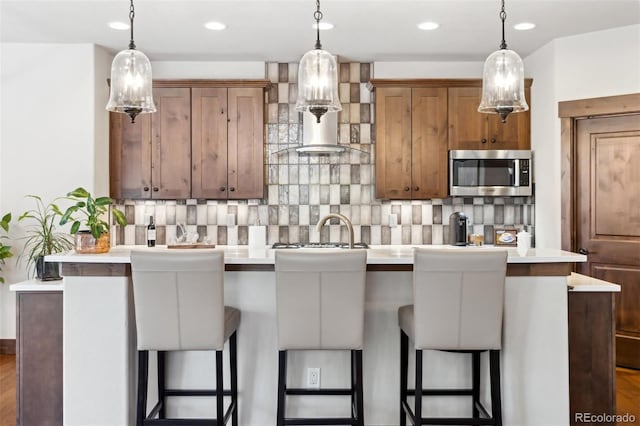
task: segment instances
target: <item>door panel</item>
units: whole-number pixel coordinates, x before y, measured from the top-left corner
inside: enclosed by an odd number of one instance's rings
[[[229,88],[228,93],[229,116],[228,131],[228,184],[229,188],[228,195],[229,199],[263,198],[264,194],[264,154],[263,141],[264,137],[263,114],[263,90],[258,88]]]
[[[227,108],[227,88],[192,88],[192,198],[227,199],[227,121],[228,117]]]
[[[527,150],[531,148],[530,139],[530,110],[525,112],[515,113],[508,115],[506,123],[502,123],[500,116],[496,114],[490,114],[488,119],[489,121],[489,141],[486,148],[489,149]],[[528,104],[531,110],[530,91],[528,87],[525,91],[525,96]]]
[[[411,199],[411,88],[378,88],[376,92],[376,127],[377,131],[376,150],[376,197],[384,199]]]
[[[412,162],[411,166],[412,182],[412,199],[439,198],[446,198],[448,194],[447,129],[447,88],[413,88],[412,93]]]
[[[577,223],[578,247],[588,250],[588,261],[578,267],[582,273],[620,284],[622,289],[616,300],[617,364],[640,369],[640,313],[640,166],[640,115],[631,115],[579,120],[577,124]]]
[[[449,145],[449,149],[460,150],[491,149],[488,146],[488,114],[480,113],[477,111],[481,98],[481,88],[448,88],[449,103],[449,132],[448,137]]]
[[[151,198],[151,114],[141,114],[136,117],[135,123],[131,123],[129,117],[125,114],[111,112],[110,117],[110,197],[116,199],[134,198]]]

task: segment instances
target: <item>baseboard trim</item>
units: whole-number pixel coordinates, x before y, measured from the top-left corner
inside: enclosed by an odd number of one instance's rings
[[[7,355],[15,355],[16,353],[16,340],[14,339],[0,339],[0,354]]]

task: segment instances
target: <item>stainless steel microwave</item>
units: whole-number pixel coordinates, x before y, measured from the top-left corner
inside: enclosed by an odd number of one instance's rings
[[[528,150],[449,150],[449,180],[451,196],[532,196],[532,189],[531,173],[532,167],[532,152]]]

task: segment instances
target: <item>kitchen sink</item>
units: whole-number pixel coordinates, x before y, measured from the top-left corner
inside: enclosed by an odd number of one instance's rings
[[[348,249],[350,244],[346,243],[337,242],[313,243],[279,243],[273,243],[272,248],[275,249],[292,249],[315,248],[341,248]],[[359,249],[368,249],[368,244],[361,242],[359,243],[354,243],[354,248]]]

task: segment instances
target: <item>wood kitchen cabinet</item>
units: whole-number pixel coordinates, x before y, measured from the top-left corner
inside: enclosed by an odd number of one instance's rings
[[[17,330],[17,387],[16,414],[17,426],[39,425],[44,426],[63,425],[63,295],[61,291],[49,291],[25,292],[19,291],[16,296]]]
[[[442,198],[447,196],[447,88],[381,87],[376,90],[376,197],[384,199],[415,199]]]
[[[530,112],[513,113],[508,116],[506,123],[502,123],[499,115],[482,113],[477,111],[482,95],[482,87],[453,87],[448,89],[449,103],[449,131],[448,135],[449,149],[458,150],[506,149],[510,150],[530,149]],[[530,90],[527,86],[524,93],[530,107]]]
[[[260,198],[264,197],[263,167],[263,90],[259,88],[193,88],[192,95],[193,129],[192,134],[192,198],[237,199]]]
[[[263,117],[264,103],[263,92],[268,83],[264,80],[159,80],[154,82],[154,101],[158,112],[138,116],[135,123],[131,123],[125,114],[110,113],[110,196],[117,199],[183,199],[188,198],[233,199],[262,198],[264,194],[263,149]]]

